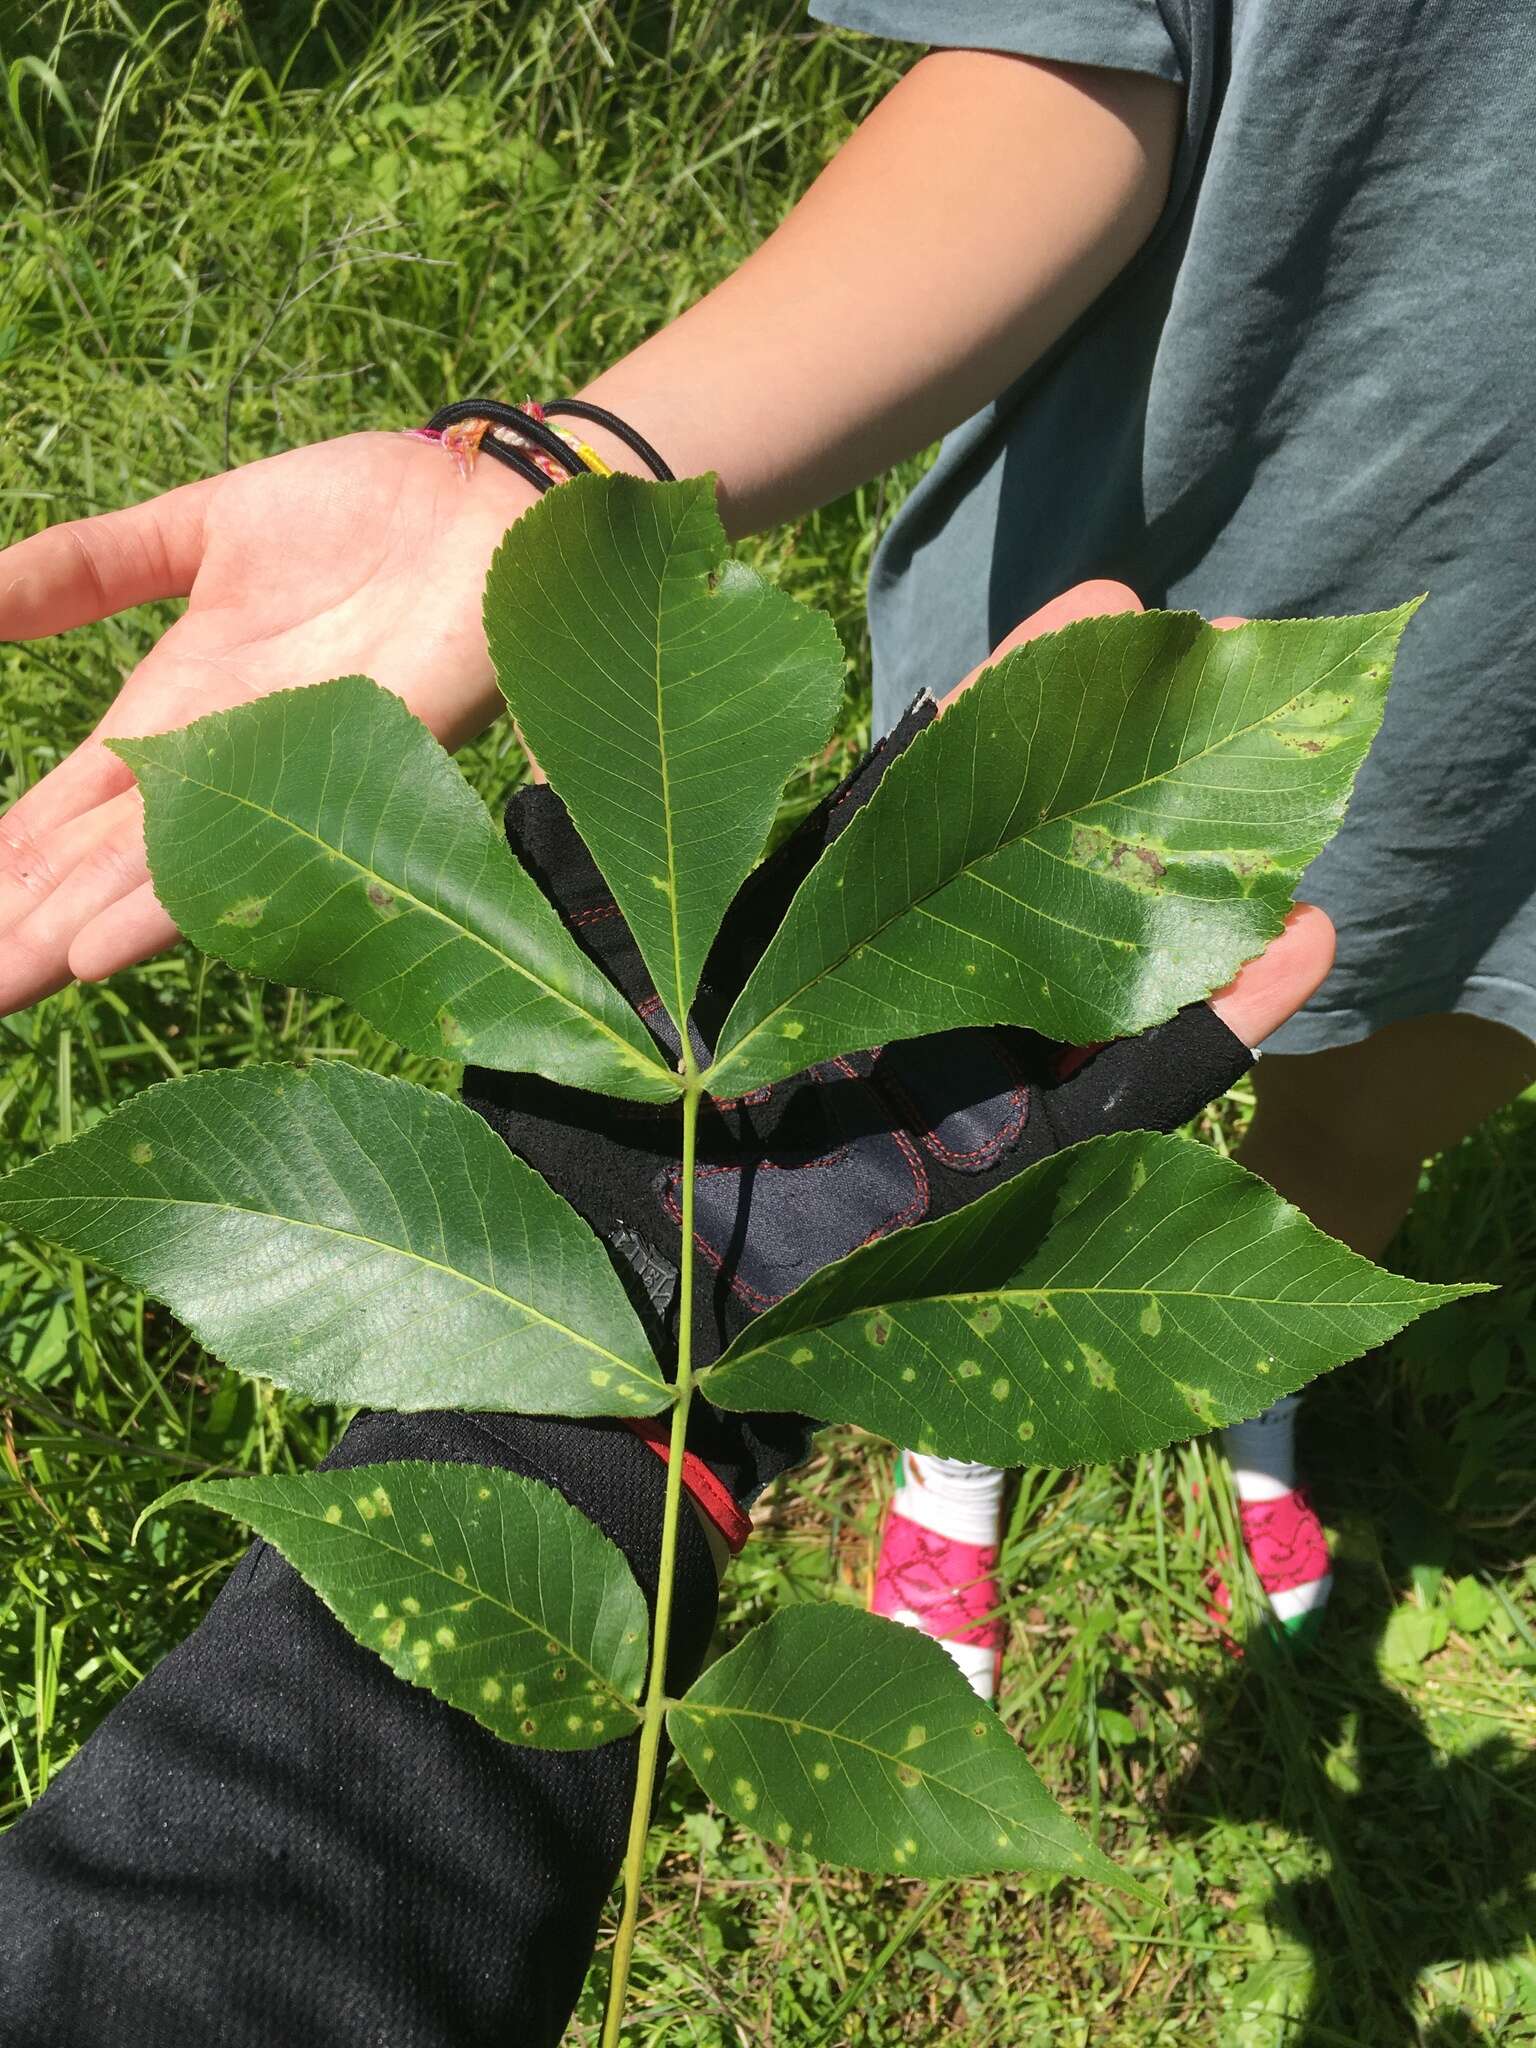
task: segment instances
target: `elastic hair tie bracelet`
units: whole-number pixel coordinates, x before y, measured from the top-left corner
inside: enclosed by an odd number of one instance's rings
[[[404,430],[410,437],[439,443],[450,455],[461,478],[468,479],[482,449],[541,492],[581,474],[611,475],[612,469],[579,435],[547,423],[557,414],[600,425],[635,453],[658,481],[674,481],[674,474],[657,451],[632,427],[602,407],[575,398],[544,406],[530,400],[523,409],[494,399],[466,399],[441,406],[424,427]]]

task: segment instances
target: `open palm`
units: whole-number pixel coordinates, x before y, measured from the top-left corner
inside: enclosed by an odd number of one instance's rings
[[[397,434],[363,433],[291,451],[167,493],[141,505],[49,529],[0,552],[0,637],[19,641],[67,630],[153,599],[188,596],[188,608],[131,674],[94,732],[0,820],[0,1014],[26,1006],[77,976],[97,978],[147,956],[175,938],[174,927],[154,899],[145,862],[139,801],[130,772],[103,743],[113,737],[161,732],[276,690],[361,671],[397,693],[447,746],[456,746],[488,725],[500,706],[481,627],[480,596],[489,560],[506,527],[533,501],[531,489],[499,468],[483,464],[467,488],[436,449]]]

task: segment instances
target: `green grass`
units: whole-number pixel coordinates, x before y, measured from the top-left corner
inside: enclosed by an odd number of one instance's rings
[[[1300,1671],[1275,1654],[1229,1659],[1203,1619],[1202,1576],[1231,1527],[1215,1463],[1197,1446],[1123,1470],[1024,1476],[1008,1538],[1010,1650],[1004,1712],[1054,1786],[1148,1889],[1152,1902],[1031,1885],[920,1886],[825,1872],[723,1827],[679,1776],[670,1781],[637,1968],[635,2040],[659,2044],[1221,2044],[1221,2048],[1449,2048],[1536,2041],[1536,1576],[1530,1566],[1536,1411],[1525,1362],[1536,1341],[1536,1111],[1522,1104],[1433,1170],[1397,1258],[1426,1277],[1494,1277],[1505,1290],[1434,1319],[1401,1357],[1369,1359],[1319,1387],[1306,1413],[1322,1505],[1340,1540],[1340,1587],[1322,1650]],[[815,31],[788,5],[321,7],[144,11],[100,4],[0,13],[0,118],[0,499],[5,539],[352,425],[414,422],[448,393],[568,389],[727,271],[768,228],[902,61],[902,52]],[[335,1418],[226,1374],[132,1291],[14,1239],[0,1248],[0,1730],[6,1819],[34,1800],[104,1713],[196,1620],[238,1548],[215,1517],[172,1516],[130,1543],[135,1516],[174,1478],[211,1467],[303,1468],[327,1449]],[[0,1163],[15,1161],[168,1073],[316,1050],[453,1085],[453,1071],[405,1059],[338,1008],[175,955],[0,1027]],[[723,1640],[788,1598],[862,1598],[889,1460],[884,1449],[843,1431],[762,1509],[762,1530],[729,1583]],[[167,607],[0,656],[0,775],[14,792],[78,739],[170,614]],[[861,735],[868,682],[860,593],[885,494],[872,489],[751,550],[798,595],[833,611],[850,649],[854,689],[840,757]],[[469,769],[489,798],[519,771],[505,732],[474,749]],[[1227,1144],[1245,1113],[1237,1098],[1207,1132]],[[590,1988],[571,2039],[596,2040]]]

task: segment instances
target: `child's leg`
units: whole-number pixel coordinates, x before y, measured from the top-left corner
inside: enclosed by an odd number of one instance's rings
[[[1364,1255],[1380,1259],[1412,1203],[1423,1161],[1453,1146],[1536,1077],[1536,1047],[1518,1033],[1476,1017],[1457,1015],[1405,1020],[1351,1046],[1306,1056],[1265,1057],[1254,1071],[1256,1113],[1239,1157],[1325,1230]],[[1315,1626],[1332,1585],[1325,1534],[1297,1474],[1295,1443],[1297,1397],[1289,1397],[1261,1417],[1224,1432],[1247,1550],[1277,1619],[1289,1634],[1305,1635]]]
[[[898,1453],[897,1487],[882,1533],[871,1610],[937,1637],[981,1698],[996,1699],[1003,1637],[997,1565],[1005,1472],[989,1466],[943,1459],[904,1450]]]
[[[1355,1044],[1303,1056],[1266,1055],[1254,1069],[1255,1116],[1238,1157],[1324,1230],[1369,1258],[1380,1259],[1412,1203],[1423,1161],[1457,1144],[1491,1114],[1536,1080],[1536,1045],[1511,1029],[1471,1015],[1438,1015],[1397,1022]]]

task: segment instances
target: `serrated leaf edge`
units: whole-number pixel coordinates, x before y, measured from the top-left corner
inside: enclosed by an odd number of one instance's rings
[[[134,1526],[134,1540],[146,1519],[167,1507],[191,1500],[242,1523],[278,1551],[354,1640],[373,1653],[396,1677],[442,1698],[423,1677],[393,1664],[371,1645],[355,1635],[323,1589],[316,1584],[275,1538],[265,1535],[236,1508],[205,1497],[206,1489],[277,1482],[301,1484],[313,1474],[231,1475],[227,1478],[188,1480],[167,1491],[142,1512]],[[530,1629],[545,1632],[549,1640],[558,1642],[562,1653],[598,1681],[614,1708],[628,1715],[630,1724],[608,1740],[616,1740],[633,1733],[644,1717],[638,1702],[644,1683],[642,1676],[634,1700],[626,1696],[541,1618],[535,1620],[470,1580],[459,1581],[424,1561],[421,1553],[394,1549],[380,1544],[410,1564],[462,1592],[467,1589]],[[542,1481],[501,1469],[454,1464],[452,1470],[488,1477],[493,1483],[513,1479],[523,1486],[549,1495],[574,1513],[580,1514],[559,1490]],[[345,1468],[349,1476],[369,1477],[405,1468],[430,1474],[434,1460],[398,1460],[389,1463]],[[612,1539],[583,1516],[598,1537],[611,1548],[639,1593],[627,1560]],[[444,1700],[457,1711],[464,1712],[502,1740],[510,1739],[471,1707]],[[334,1527],[320,1514],[311,1518],[326,1529]]]

